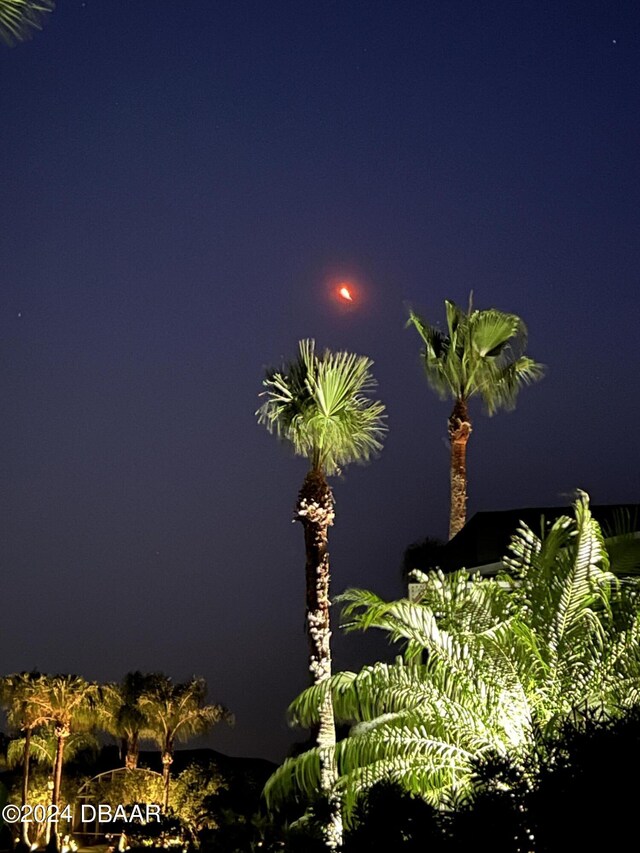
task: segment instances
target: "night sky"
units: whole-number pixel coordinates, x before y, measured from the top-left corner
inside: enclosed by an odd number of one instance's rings
[[[400,567],[405,546],[427,535],[445,536],[448,522],[447,405],[430,393],[419,362],[419,336],[405,327],[407,303],[433,321],[444,320],[443,299],[489,307],[520,313],[529,326],[529,353],[549,367],[545,380],[522,393],[516,412],[488,419],[477,409],[469,451],[469,511],[567,503],[573,488],[585,488],[598,503],[638,501],[638,287],[640,260],[640,12],[637,2],[326,0],[61,0],[40,34],[12,49],[0,45],[0,119],[1,571],[0,670],[72,671],[97,680],[116,679],[133,669],[207,678],[211,700],[226,703],[238,716],[235,730],[220,728],[203,743],[229,753],[281,759],[298,733],[287,728],[284,711],[306,681],[303,529],[290,521],[306,466],[255,422],[264,367],[294,355],[301,337],[370,355],[389,417],[389,435],[381,457],[333,482],[338,515],[330,536],[334,594],[356,584],[395,598],[401,596]],[[341,637],[335,631],[334,668],[351,668],[388,652],[383,638]],[[332,300],[331,288],[342,279],[355,283],[359,304],[349,311]]]

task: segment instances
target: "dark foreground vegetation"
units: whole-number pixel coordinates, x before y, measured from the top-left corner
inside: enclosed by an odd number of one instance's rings
[[[436,809],[419,798],[408,795],[396,784],[379,782],[358,802],[344,840],[344,853],[389,853],[393,851],[451,853],[490,849],[494,853],[562,853],[568,850],[595,851],[627,849],[628,840],[638,835],[637,793],[633,778],[640,756],[640,711],[635,709],[614,721],[591,714],[565,726],[560,736],[548,741],[540,731],[536,733],[536,750],[525,764],[515,763],[505,756],[491,755],[476,763],[472,792],[446,810]],[[288,851],[323,851],[321,833],[310,828],[291,834]],[[322,824],[321,808],[316,816]]]

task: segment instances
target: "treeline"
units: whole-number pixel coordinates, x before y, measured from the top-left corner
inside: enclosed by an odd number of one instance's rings
[[[157,795],[164,813],[168,812],[171,789],[171,770],[176,744],[209,731],[219,722],[233,723],[232,714],[221,704],[207,704],[207,687],[204,679],[195,677],[186,682],[176,683],[164,673],[142,673],[130,672],[118,683],[99,684],[74,675],[31,672],[14,673],[0,679],[0,703],[6,712],[9,725],[16,736],[7,746],[8,766],[22,764],[20,803],[22,816],[30,802],[30,772],[32,759],[48,766],[50,794],[47,813],[50,817],[61,813],[61,790],[65,763],[81,750],[98,746],[97,734],[102,731],[118,740],[122,766],[132,771],[137,768],[140,746],[145,741],[159,749],[162,766],[162,786]],[[47,848],[55,852],[60,849],[59,826],[50,820],[45,828]],[[19,825],[21,844],[26,847],[39,840],[30,837],[30,823],[24,819]],[[197,784],[206,788],[206,779]]]

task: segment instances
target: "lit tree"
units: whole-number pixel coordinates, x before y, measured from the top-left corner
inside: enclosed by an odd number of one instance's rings
[[[34,730],[46,723],[48,719],[33,698],[42,690],[46,681],[45,677],[36,672],[23,672],[6,676],[0,680],[0,702],[7,711],[9,726],[25,734],[21,744],[23,771],[21,798],[23,811],[28,802],[30,758],[32,753],[31,742]],[[20,843],[26,850],[31,848],[28,832],[28,821],[22,821]]]
[[[314,340],[304,340],[299,343],[299,357],[279,370],[269,370],[265,380],[264,402],[257,412],[258,420],[271,432],[290,443],[296,454],[308,460],[309,468],[298,497],[294,518],[303,524],[306,552],[306,598],[309,663],[312,684],[321,684],[331,677],[328,529],[334,522],[334,499],[326,477],[338,474],[349,463],[367,461],[381,450],[386,430],[383,404],[370,399],[369,393],[377,386],[370,371],[372,360],[346,352],[316,354]],[[317,724],[321,792],[329,797],[331,807],[329,824],[324,828],[327,846],[335,848],[341,844],[342,832],[339,804],[333,794],[336,772],[333,752],[336,744],[334,717],[330,694],[326,693]]]
[[[73,732],[84,731],[95,726],[99,693],[98,686],[74,675],[45,676],[41,687],[31,700],[40,713],[43,720],[53,725],[56,747],[53,775],[53,787],[51,799],[52,813],[56,812],[58,807],[65,747],[65,742]],[[55,823],[53,822],[50,833],[48,848],[56,853],[60,850],[59,838]]]
[[[161,752],[164,794],[163,805],[164,811],[168,809],[171,772],[171,766],[176,743],[207,732],[219,722],[233,723],[233,717],[227,709],[221,705],[206,705],[207,686],[204,679],[195,677],[186,683],[174,684],[169,677],[159,674],[150,678],[150,682],[140,696],[139,706],[147,721],[147,736],[157,744]]]
[[[55,8],[54,0],[0,0],[0,38],[9,44],[28,39],[33,29],[41,29],[44,15]]]
[[[109,683],[102,686],[101,693],[100,717],[101,725],[108,733],[119,739],[125,766],[129,769],[136,769],[138,761],[140,739],[145,737],[148,728],[146,715],[140,706],[140,699],[145,690],[159,677],[155,674],[146,674],[136,671],[128,673],[120,683]]]
[[[480,396],[488,413],[492,415],[500,409],[513,410],[520,387],[543,377],[543,366],[524,354],[527,340],[526,326],[520,317],[493,309],[473,310],[471,296],[467,312],[451,301],[445,300],[448,333],[443,333],[438,327],[430,325],[411,310],[408,322],[416,328],[425,345],[422,355],[427,381],[441,399],[453,399],[454,406],[448,422],[448,431],[450,443],[450,473],[451,489],[449,538],[453,537],[466,523],[467,485],[466,450],[472,427],[468,405],[471,397]]]
[[[514,536],[506,563],[510,574],[497,579],[477,579],[463,571],[445,575],[437,571],[421,577],[425,585],[421,602],[385,601],[367,590],[350,590],[343,595],[348,629],[379,628],[404,645],[404,655],[391,664],[379,663],[364,667],[359,673],[343,672],[303,692],[290,709],[294,721],[305,727],[318,721],[329,692],[338,721],[352,725],[349,735],[336,746],[340,790],[348,818],[359,796],[380,780],[390,781],[436,806],[447,806],[469,792],[476,760],[489,753],[505,756],[524,767],[535,754],[536,734],[554,738],[568,721],[579,723],[582,714],[605,712],[614,716],[636,706],[640,698],[640,615],[637,584],[619,582],[610,571],[609,558],[600,528],[590,515],[587,495],[580,493],[572,517],[559,517],[542,539],[523,524]],[[309,796],[319,783],[318,757],[313,750],[286,761],[267,783],[266,797],[271,804],[300,791]]]

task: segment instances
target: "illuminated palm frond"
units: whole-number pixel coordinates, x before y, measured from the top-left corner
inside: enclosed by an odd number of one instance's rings
[[[52,768],[55,762],[57,742],[53,728],[43,735],[34,735],[30,738],[29,747],[30,757],[38,763],[48,765]],[[94,734],[87,732],[74,732],[64,739],[64,760],[68,761],[83,751],[88,750],[95,756],[99,751],[99,741]],[[8,768],[14,768],[22,764],[24,760],[25,744],[25,738],[18,738],[11,741],[7,748],[7,764]]]
[[[297,359],[278,370],[269,370],[263,384],[267,390],[261,393],[265,400],[256,413],[259,422],[271,432],[291,443],[296,454],[306,457],[314,468],[323,470],[328,475],[337,473],[350,462],[365,462],[380,451],[386,430],[383,405],[367,396],[377,386],[370,371],[372,363],[368,358],[345,352],[316,354],[314,340],[304,340],[299,342],[299,354]]]
[[[185,683],[175,684],[169,677],[156,674],[139,697],[139,706],[146,719],[145,728],[146,736],[154,740],[161,749],[172,749],[174,742],[183,742],[196,735],[206,733],[217,723],[222,721],[233,723],[233,717],[223,705],[206,705],[207,686],[203,678],[194,678]]]
[[[304,691],[290,706],[291,722],[308,727],[316,725],[328,690],[331,694],[336,720],[351,726],[349,734],[334,750],[339,774],[337,789],[344,800],[346,820],[360,793],[383,779],[399,783],[410,792],[440,807],[469,790],[474,762],[484,754],[501,754],[523,764],[533,753],[536,731],[551,736],[559,732],[566,720],[591,709],[615,714],[640,699],[640,594],[637,587],[620,585],[611,573],[603,534],[590,513],[587,495],[578,492],[572,517],[562,516],[540,538],[522,524],[512,539],[508,564],[515,577],[479,580],[462,571],[446,576],[437,571],[421,578],[425,585],[421,602],[385,601],[366,590],[350,590],[341,597],[347,630],[381,629],[405,651],[394,663],[366,666],[359,673],[343,672]],[[265,793],[272,806],[297,791],[311,797],[317,788],[318,752],[312,751],[286,761],[269,782]]]
[[[408,323],[416,329],[424,343],[423,362],[428,382],[441,399],[468,400],[475,396],[481,396],[488,414],[492,415],[499,409],[510,409],[514,407],[520,388],[543,377],[544,367],[523,354],[527,343],[527,328],[520,317],[493,309],[473,310],[471,304],[467,313],[450,300],[445,300],[448,333],[444,333],[435,326],[430,325],[411,309]]]
[[[29,38],[33,30],[38,30],[42,28],[44,16],[55,8],[55,0],[0,0],[0,38],[10,45]]]

